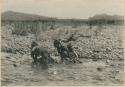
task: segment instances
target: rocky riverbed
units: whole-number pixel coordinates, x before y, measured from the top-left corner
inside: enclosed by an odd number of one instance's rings
[[[2,54],[1,59],[2,81],[2,85],[5,86],[16,86],[20,85],[25,86],[32,86],[36,85],[40,86],[42,85],[47,86],[51,85],[55,86],[63,86],[67,85],[71,86],[80,85],[78,86],[85,85],[123,85],[124,81],[123,79],[124,69],[124,50],[123,45],[122,34],[123,26],[110,26],[102,27],[100,28],[96,26],[91,29],[90,30],[87,26],[83,26],[75,28],[71,28],[70,26],[65,27],[60,27],[54,30],[43,31],[39,37],[39,44],[48,48],[51,54],[55,59],[55,60],[59,60],[60,57],[57,54],[56,50],[53,45],[53,39],[56,38],[60,38],[65,41],[72,34],[73,34],[74,41],[67,42],[72,44],[80,59],[83,63],[81,64],[55,64],[51,66],[46,70],[44,70],[39,67],[32,68],[32,59],[30,56],[30,45],[32,41],[33,39],[34,41],[34,35],[30,34],[27,36],[12,35],[10,30],[7,26],[3,26],[2,29],[2,40],[1,51],[2,49],[1,56]]]

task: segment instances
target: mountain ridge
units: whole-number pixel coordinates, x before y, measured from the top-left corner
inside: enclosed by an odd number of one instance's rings
[[[38,15],[34,14],[23,13],[21,12],[9,11],[5,11],[7,12],[3,12],[1,15],[1,19],[4,20],[8,20],[19,21],[23,21],[32,20],[30,21],[39,20],[44,20],[53,19],[51,17],[43,16]]]
[[[1,15],[1,19],[5,21],[27,21],[42,20],[51,20],[49,19],[53,20],[51,19],[58,20],[78,20],[76,21],[81,20],[85,20],[87,19],[78,19],[74,18],[70,19],[61,19],[53,17],[44,16],[33,14],[19,12],[11,11],[5,11],[7,12],[3,12]],[[91,17],[90,16],[87,20],[124,20],[124,16],[114,15],[102,14],[98,14],[96,15],[95,15]]]

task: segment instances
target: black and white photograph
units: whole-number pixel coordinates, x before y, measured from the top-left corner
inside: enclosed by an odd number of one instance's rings
[[[124,0],[1,0],[1,53],[1,86],[124,86],[124,35],[124,4]]]

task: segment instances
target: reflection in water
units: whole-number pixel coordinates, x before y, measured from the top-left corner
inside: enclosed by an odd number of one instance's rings
[[[31,63],[31,69],[33,70],[33,74],[36,75],[42,74],[42,75],[46,76],[50,76],[51,75],[52,76],[57,75],[57,68],[53,65],[48,65],[47,69],[44,65],[39,64],[35,64]]]

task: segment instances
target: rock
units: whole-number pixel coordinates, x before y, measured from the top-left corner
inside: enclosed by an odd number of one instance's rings
[[[12,58],[10,56],[6,56],[7,60],[8,59]]]
[[[96,58],[91,59],[94,61],[98,61],[98,59]]]
[[[17,67],[17,65],[15,64],[12,65],[15,67]]]
[[[108,59],[107,58],[106,63],[109,63],[111,61]]]
[[[53,74],[56,75],[57,73],[57,71],[54,71]]]
[[[98,67],[97,70],[101,72],[103,69],[100,67]]]

